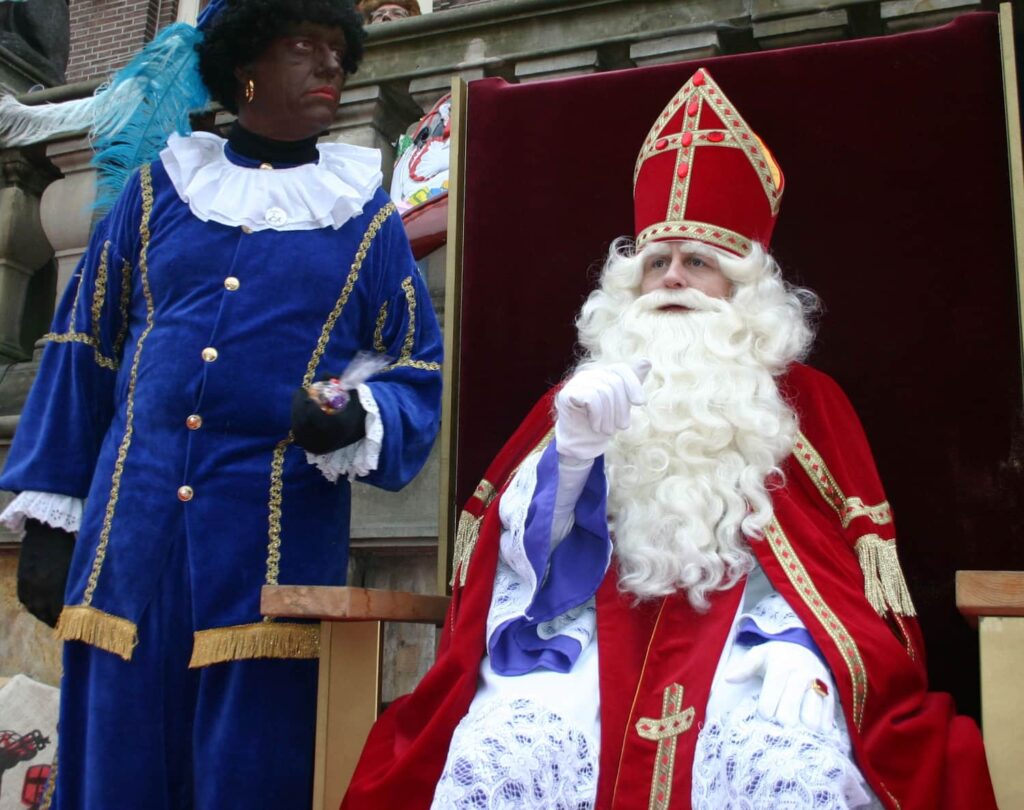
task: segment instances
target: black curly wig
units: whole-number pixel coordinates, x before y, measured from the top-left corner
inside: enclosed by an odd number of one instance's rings
[[[224,9],[218,13],[205,32],[204,40],[198,46],[200,75],[212,98],[232,113],[238,113],[236,98],[238,85],[234,72],[235,68],[251,63],[277,38],[285,34],[293,24],[309,22],[343,29],[346,45],[342,67],[346,75],[355,74],[362,59],[365,34],[362,15],[355,9],[351,0],[227,0]]]

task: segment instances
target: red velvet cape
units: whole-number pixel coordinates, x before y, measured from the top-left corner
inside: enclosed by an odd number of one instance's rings
[[[792,455],[784,462],[785,484],[773,492],[775,518],[762,539],[750,544],[769,579],[802,619],[829,664],[837,686],[858,766],[887,809],[996,808],[979,731],[971,718],[956,715],[949,695],[928,692],[921,637],[911,606],[894,595],[903,578],[895,561],[892,517],[862,427],[845,395],[828,376],[798,363],[782,379],[779,386],[800,417],[800,435]],[[412,693],[394,702],[373,727],[342,807],[351,810],[388,807],[429,808],[455,726],[465,714],[475,693],[501,533],[497,502],[522,460],[552,434],[552,390],[537,404],[494,461],[465,509],[460,529],[465,545],[456,555],[455,588],[436,663]],[[680,595],[636,606],[616,590],[614,566],[598,592],[602,738],[597,808],[690,807],[690,768],[672,767],[677,756],[639,733],[643,720],[671,714],[666,687],[698,648],[677,639],[688,605]],[[862,566],[863,548],[880,550],[890,567],[866,576]],[[888,587],[884,604],[865,595],[875,575]],[[690,690],[676,709],[693,706],[702,717],[704,697]],[[691,756],[699,722],[676,738]],[[717,645],[703,657],[712,670],[721,652]]]

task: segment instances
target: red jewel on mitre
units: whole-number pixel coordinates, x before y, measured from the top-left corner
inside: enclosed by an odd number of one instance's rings
[[[765,144],[754,133],[704,68],[698,70],[671,100],[652,127],[639,153],[634,174],[634,205],[636,244],[638,250],[654,240],[698,240],[741,256],[749,254],[755,241],[767,247],[778,215],[784,184],[783,174]]]

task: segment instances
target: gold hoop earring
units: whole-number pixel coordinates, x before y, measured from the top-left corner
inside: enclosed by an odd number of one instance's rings
[[[250,103],[254,100],[255,94],[255,87],[254,82],[251,78],[246,82],[244,94],[246,103]]]

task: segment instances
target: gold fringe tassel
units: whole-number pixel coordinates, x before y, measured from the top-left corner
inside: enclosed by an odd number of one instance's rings
[[[80,641],[102,649],[118,656],[127,661],[131,660],[134,648],[138,643],[137,627],[133,622],[86,605],[66,606],[60,615],[55,632],[57,638],[66,641]]]
[[[865,581],[865,593],[870,603],[879,614],[884,616],[888,609],[899,616],[915,616],[916,612],[899,563],[895,541],[887,541],[874,534],[868,534],[858,539],[855,548]]]
[[[453,587],[458,577],[460,587],[465,585],[469,563],[479,535],[480,525],[482,518],[473,516],[469,511],[463,510],[460,515],[459,521],[457,526],[453,556],[452,578],[450,583]]]
[[[189,668],[199,668],[228,661],[259,658],[307,659],[319,657],[320,630],[319,625],[271,622],[258,623],[209,629],[195,632],[192,657],[189,664]]]

